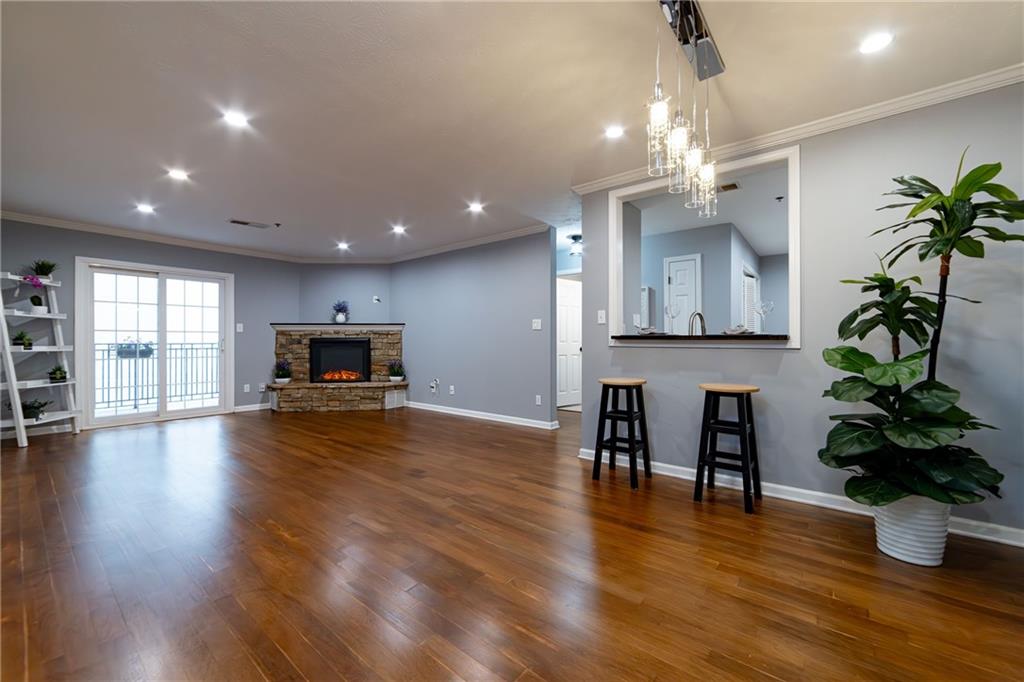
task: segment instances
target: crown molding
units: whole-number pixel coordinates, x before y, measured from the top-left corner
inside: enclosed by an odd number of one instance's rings
[[[297,257],[265,251],[235,247],[197,240],[141,232],[129,229],[49,217],[0,209],[0,218],[18,222],[158,243],[169,245],[300,264],[345,265],[388,265],[539,233],[550,229],[547,224],[536,224],[514,230],[410,253],[391,259],[353,259],[344,257],[326,258]]]
[[[1024,82],[1024,62],[900,97],[737,142],[714,148],[712,152],[717,160],[724,160],[778,146],[791,144],[810,137],[843,129],[995,89]],[[583,195],[650,178],[646,168],[639,168],[572,186],[573,192]]]

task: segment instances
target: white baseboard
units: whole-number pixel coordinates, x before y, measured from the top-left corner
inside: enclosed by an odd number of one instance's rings
[[[406,401],[406,407],[478,419],[547,430],[559,429],[559,421],[545,421],[478,411],[418,402]]]
[[[270,403],[258,403],[254,404],[234,406],[233,413],[253,412],[254,411],[269,410],[271,407]]]
[[[870,509],[844,496],[798,488],[769,482],[762,482],[762,491],[765,496],[797,502],[865,516],[871,516]],[[1024,548],[1024,529],[984,522],[953,516],[950,520],[950,533]],[[694,481],[696,474],[695,468],[652,461],[652,471],[666,476]],[[716,472],[715,483],[725,488],[742,489],[742,479],[738,476]],[[593,461],[595,450],[581,448],[579,452],[579,458]],[[616,459],[617,465],[628,466],[628,456],[618,455]]]

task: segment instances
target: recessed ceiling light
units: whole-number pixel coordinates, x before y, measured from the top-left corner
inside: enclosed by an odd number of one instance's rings
[[[141,213],[146,214],[150,214],[154,213],[155,208],[151,205],[146,203],[140,203],[136,205],[136,210]]]
[[[468,206],[468,210],[473,213],[481,213],[483,210],[483,204],[479,202],[471,202]]]
[[[406,227],[400,224],[392,225],[392,230],[394,234],[406,234]]]
[[[249,122],[248,117],[240,111],[234,110],[228,110],[223,112],[223,118],[224,122],[233,127],[242,128],[247,127]]]
[[[337,249],[345,251],[349,250],[350,246],[347,242],[342,241],[338,241],[340,242],[337,242]]]
[[[171,178],[180,181],[185,181],[189,179],[189,174],[184,170],[175,168],[173,169],[169,169],[167,174]]]
[[[624,128],[619,125],[610,125],[605,130],[605,137],[609,139],[614,139],[621,138],[624,133]]]
[[[893,36],[887,32],[878,32],[869,35],[862,41],[859,47],[859,51],[863,54],[870,54],[880,51],[886,47],[892,42]]]

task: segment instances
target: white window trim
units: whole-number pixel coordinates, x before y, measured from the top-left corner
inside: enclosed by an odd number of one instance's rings
[[[235,406],[234,387],[235,383],[234,274],[228,273],[139,263],[81,256],[77,256],[75,260],[74,359],[76,375],[84,379],[76,382],[76,403],[82,411],[81,428],[88,429],[126,424],[173,420],[198,416],[233,413]],[[224,284],[224,333],[225,355],[231,361],[225,361],[224,398],[224,408],[160,416],[133,417],[122,421],[105,421],[100,424],[94,423],[91,416],[92,382],[83,380],[91,375],[91,370],[88,374],[82,369],[91,365],[91,360],[86,358],[85,351],[88,344],[87,331],[92,302],[86,299],[86,293],[92,290],[88,280],[92,265],[96,266],[148,272],[160,275],[216,279],[222,280]]]
[[[635,341],[631,340],[618,340],[611,337],[624,334],[625,324],[623,317],[623,204],[628,201],[665,192],[665,178],[659,178],[608,191],[608,298],[607,323],[609,347],[632,347],[770,349],[799,349],[801,341],[800,314],[800,146],[794,145],[742,158],[717,163],[717,173],[726,173],[744,168],[780,161],[787,161],[788,191],[787,195],[789,242],[788,264],[789,308],[788,342],[763,341],[709,342],[672,340],[668,339]]]

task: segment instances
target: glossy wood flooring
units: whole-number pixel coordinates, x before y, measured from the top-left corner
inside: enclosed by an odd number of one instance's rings
[[[5,445],[2,460],[2,675],[5,682],[25,679],[160,680],[699,680],[771,678],[789,680],[1021,679],[1024,671],[1024,550],[953,537],[943,569],[915,568],[875,553],[870,519],[768,499],[755,517],[744,515],[736,492],[721,490],[695,506],[688,482],[657,476],[632,494],[623,470],[594,484],[572,428],[552,433],[410,410],[388,412],[316,415],[255,413],[35,438],[24,452]]]

